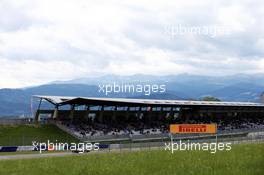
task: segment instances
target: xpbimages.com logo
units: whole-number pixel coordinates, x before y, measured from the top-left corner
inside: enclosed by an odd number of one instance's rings
[[[177,142],[173,142],[173,141],[165,143],[165,150],[167,151],[171,151],[172,155],[175,151],[211,151],[209,152],[213,154],[216,153],[218,151],[229,151],[232,149],[231,144],[232,143],[221,143],[223,142],[216,143],[218,142],[206,143],[207,142],[203,143],[197,142],[198,143],[187,141],[188,142],[184,142],[181,140]]]
[[[103,84],[99,84],[98,87],[98,92],[101,93],[105,94],[106,96],[112,93],[132,93],[130,94],[139,93],[144,93],[144,95],[150,95],[154,93],[162,93],[166,92],[166,85],[162,84],[161,85],[155,84],[127,84],[112,82],[114,83]]]
[[[93,151],[91,150],[97,151],[100,149],[99,144],[100,143],[62,143],[55,141],[57,142],[52,142],[48,140],[46,141],[48,142],[38,142],[34,141],[32,142],[32,146],[33,146],[35,151],[39,151],[41,153],[44,151],[77,151],[81,153],[85,152],[86,151]]]

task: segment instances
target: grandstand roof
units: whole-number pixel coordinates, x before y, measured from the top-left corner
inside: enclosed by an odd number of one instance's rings
[[[80,97],[58,96],[49,96],[35,95],[32,97],[43,99],[55,105],[64,105],[71,104],[86,105],[84,104],[90,105],[88,104],[97,105],[106,105],[113,106],[111,105],[130,106],[138,106],[136,105],[146,106],[150,105],[151,106],[221,106],[226,107],[224,106],[235,107],[264,107],[264,103],[241,102],[224,102],[204,101],[200,101],[178,100],[167,100],[147,99],[143,99],[121,98],[104,98],[84,97]]]

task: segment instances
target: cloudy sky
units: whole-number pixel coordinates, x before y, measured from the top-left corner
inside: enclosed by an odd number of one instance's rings
[[[0,0],[0,88],[9,87],[14,88],[35,85],[57,80],[66,80],[83,77],[98,76],[107,74],[128,75],[141,73],[146,74],[161,75],[187,73],[205,75],[209,74],[218,75],[227,75],[239,73],[264,73],[264,2],[260,0],[221,0],[217,1],[207,0],[173,0],[148,1],[140,0],[119,1],[111,0],[102,1],[74,0]]]

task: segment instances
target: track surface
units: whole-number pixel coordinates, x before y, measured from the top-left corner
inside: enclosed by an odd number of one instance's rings
[[[75,153],[67,152],[63,153],[53,153],[37,154],[28,154],[12,155],[6,155],[0,156],[0,161],[2,160],[17,159],[29,159],[36,158],[51,157],[60,157],[70,155],[76,155]]]
[[[140,148],[142,149],[136,148],[125,149],[119,150],[121,149],[117,149],[107,150],[109,149],[97,151],[93,151],[86,153],[79,153],[67,152],[53,153],[49,153],[35,154],[37,153],[31,154],[26,154],[8,155],[0,155],[0,161],[3,160],[21,159],[28,159],[37,158],[54,157],[60,157],[73,155],[77,156],[93,154],[107,153],[114,152],[128,152],[135,151],[148,150],[152,149],[150,150],[162,149],[159,147],[154,147],[150,148]]]

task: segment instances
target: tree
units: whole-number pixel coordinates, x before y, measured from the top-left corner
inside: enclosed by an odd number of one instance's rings
[[[221,101],[221,100],[215,97],[211,96],[206,96],[201,99],[203,101]]]

